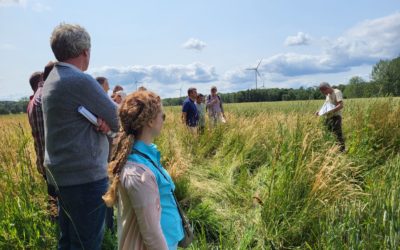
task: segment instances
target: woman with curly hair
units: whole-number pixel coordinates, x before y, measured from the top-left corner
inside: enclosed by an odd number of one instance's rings
[[[119,115],[123,131],[120,136],[109,166],[109,173],[112,184],[103,198],[108,207],[117,204],[118,212],[118,249],[154,249],[158,250],[169,249],[176,249],[179,241],[183,238],[184,234],[182,226],[182,221],[172,191],[176,187],[168,173],[160,164],[160,153],[153,141],[160,133],[165,118],[160,97],[151,91],[137,91],[126,97],[119,110]]]

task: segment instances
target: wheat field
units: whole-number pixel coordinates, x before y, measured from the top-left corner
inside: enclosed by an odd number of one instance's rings
[[[180,122],[180,107],[165,107],[167,117],[162,134],[156,142],[162,153],[162,161],[176,182],[178,198],[185,209],[195,229],[196,239],[190,249],[397,249],[400,245],[400,99],[395,98],[345,100],[343,115],[343,126],[347,150],[345,154],[340,154],[333,135],[325,131],[322,119],[313,115],[323,101],[227,104],[225,108],[228,122],[213,129],[208,129],[201,135],[191,135]],[[55,249],[57,242],[57,226],[51,222],[46,211],[46,191],[44,182],[36,170],[33,143],[26,114],[0,116],[0,249]],[[102,249],[116,249],[115,237],[107,231]]]

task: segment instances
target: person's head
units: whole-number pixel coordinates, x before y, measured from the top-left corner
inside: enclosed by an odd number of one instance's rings
[[[322,94],[327,95],[332,93],[333,91],[333,90],[329,83],[325,82],[321,82],[323,83],[320,83],[319,88]]]
[[[122,86],[118,85],[116,85],[113,90],[113,93],[115,93],[119,91],[123,91],[124,90]]]
[[[163,111],[161,99],[158,95],[150,91],[143,91],[138,91],[134,92],[126,97],[121,106],[119,112],[119,116],[121,121],[121,125],[126,134],[131,134],[137,138],[139,136],[144,132],[149,133],[155,138],[160,132],[162,127],[163,117]]]
[[[117,91],[114,96],[113,98],[116,103],[118,104],[122,104],[123,100],[126,98],[126,93],[121,90],[119,91]]]
[[[33,91],[33,92],[37,92],[36,91],[38,88],[40,82],[43,81],[43,72],[37,71],[39,72],[34,72],[30,77],[29,82],[31,87]]]
[[[109,87],[108,79],[104,77],[99,76],[101,77],[96,77],[97,82],[98,82],[106,93],[107,93],[110,88]]]
[[[211,95],[214,96],[217,94],[217,87],[216,86],[212,86],[211,89]]]
[[[51,47],[54,54],[57,60],[61,62],[68,62],[75,65],[83,71],[86,71],[89,65],[91,44],[90,36],[86,30],[82,26],[62,23],[54,29],[50,39]]]
[[[162,128],[165,117],[163,111],[161,99],[157,94],[149,91],[136,91],[126,97],[119,110],[119,115],[121,126],[123,131],[117,139],[116,148],[109,164],[108,170],[112,183],[108,191],[103,197],[103,199],[108,207],[116,203],[116,189],[119,182],[119,175],[121,172],[124,165],[126,164],[127,158],[131,152],[134,141],[142,136],[146,133],[147,134],[154,138],[159,134]]]
[[[204,95],[200,93],[200,94],[197,95],[196,102],[199,104],[204,102]]]
[[[192,87],[188,89],[187,94],[188,92],[188,97],[194,101],[195,99],[196,101],[197,95],[197,89]]]
[[[43,77],[43,81],[45,81],[54,67],[55,66],[55,62],[50,61],[45,67],[44,70]]]

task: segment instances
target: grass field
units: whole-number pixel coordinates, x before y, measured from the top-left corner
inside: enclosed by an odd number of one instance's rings
[[[400,245],[400,99],[392,98],[346,100],[343,115],[343,127],[346,140],[347,154],[339,154],[334,137],[325,131],[321,119],[313,115],[323,101],[308,101],[234,104],[226,105],[227,123],[202,135],[191,136],[180,122],[180,107],[166,107],[167,118],[163,132],[156,142],[162,152],[164,165],[173,175],[177,185],[177,196],[187,211],[196,231],[196,239],[191,249],[397,249]],[[0,116],[0,249],[52,249],[56,246],[57,228],[50,221],[46,213],[45,184],[36,170],[33,144],[26,115]],[[107,233],[103,249],[112,249],[116,240]]]

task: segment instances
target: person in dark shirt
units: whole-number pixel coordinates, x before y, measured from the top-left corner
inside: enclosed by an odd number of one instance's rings
[[[98,82],[106,93],[108,93],[109,88],[110,90],[109,85],[109,83],[107,78],[100,76],[101,77],[96,77],[97,82]]]
[[[188,96],[183,103],[182,110],[182,122],[191,130],[195,132],[196,131],[196,127],[198,124],[198,120],[199,118],[197,108],[195,104],[195,101],[197,97],[197,92],[196,88],[189,88],[188,91]]]
[[[34,141],[35,150],[36,156],[36,165],[39,172],[43,177],[46,182],[47,187],[48,197],[47,209],[49,213],[50,217],[52,221],[56,221],[58,217],[58,207],[56,194],[54,189],[55,188],[48,184],[46,175],[46,171],[44,165],[45,148],[44,127],[43,121],[42,102],[42,96],[43,84],[50,72],[53,68],[55,63],[50,61],[46,66],[43,72],[37,72],[32,75],[30,79],[30,83],[33,90],[35,91],[29,103],[27,110],[29,121],[32,130],[32,134]]]

